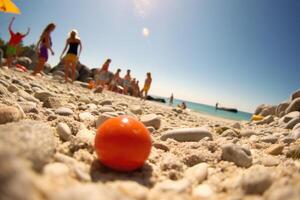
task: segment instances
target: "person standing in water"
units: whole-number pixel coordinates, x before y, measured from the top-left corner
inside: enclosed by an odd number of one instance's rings
[[[173,93],[172,93],[169,100],[169,104],[170,106],[174,104],[173,103],[174,98]]]
[[[76,30],[72,30],[69,35],[69,37],[66,41],[66,44],[62,53],[60,59],[63,60],[65,68],[65,82],[68,82],[69,72],[71,67],[72,75],[72,82],[76,81],[75,80],[75,75],[77,63],[82,50],[82,44],[80,38],[78,37],[78,33]],[[66,51],[68,47],[68,50],[65,56],[63,58],[63,56]],[[78,48],[79,46],[79,50],[78,52]]]
[[[148,92],[150,89],[152,81],[151,74],[149,71],[147,74],[147,77],[145,81],[143,89],[141,91],[141,97],[143,97],[143,93],[145,92],[144,100],[145,99],[146,99],[148,95]]]
[[[25,34],[19,33],[21,32],[16,32],[16,33],[12,30],[12,26],[15,19],[15,17],[14,16],[10,22],[8,29],[10,34],[10,39],[7,45],[6,53],[7,61],[7,66],[10,67],[12,66],[12,63],[14,59],[15,57],[16,59],[18,47],[22,41],[30,32],[30,27]]]
[[[35,69],[32,75],[35,75],[40,72],[43,71],[45,63],[47,62],[49,56],[48,55],[48,50],[50,50],[52,55],[54,55],[54,51],[52,49],[52,42],[50,34],[54,31],[55,27],[56,27],[54,23],[49,23],[51,24],[48,24],[42,33],[36,47],[36,50],[38,54],[39,59],[38,64]]]

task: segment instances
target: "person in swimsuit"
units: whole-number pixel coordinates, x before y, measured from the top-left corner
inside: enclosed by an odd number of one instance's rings
[[[111,63],[111,59],[107,59],[104,64],[103,64],[101,69],[100,69],[98,73],[97,82],[96,80],[97,86],[105,87],[104,86],[104,85],[109,83],[109,71],[108,71],[110,63]]]
[[[129,89],[131,86],[131,74],[130,76],[131,70],[128,69],[127,72],[126,76],[125,74],[123,85],[124,89],[123,93],[126,94],[128,93]]]
[[[52,43],[50,35],[53,30],[54,32],[55,27],[56,27],[54,23],[49,23],[51,24],[48,24],[42,33],[39,40],[37,44],[36,50],[38,54],[39,59],[38,64],[35,69],[32,75],[36,75],[36,74],[41,72],[44,68],[44,66],[48,59],[48,48],[51,52],[53,56],[54,55],[54,51],[52,49]]]
[[[18,47],[22,41],[24,37],[26,37],[30,32],[30,28],[28,28],[27,32],[24,34],[23,34],[19,32],[15,33],[12,29],[12,26],[15,19],[15,17],[13,17],[10,23],[8,28],[10,35],[10,39],[8,43],[6,51],[7,63],[6,63],[8,67],[11,67],[12,63],[14,59],[17,55],[17,51]]]
[[[68,82],[69,70],[71,67],[72,73],[72,82],[76,81],[75,80],[75,77],[76,67],[78,60],[82,50],[82,44],[80,39],[76,30],[72,30],[69,35],[69,37],[66,41],[66,44],[62,53],[60,57],[61,60],[63,60],[65,68],[65,81]],[[68,49],[67,53],[63,58],[63,56],[66,51],[68,47]],[[80,47],[79,52],[78,51],[78,47]]]
[[[121,69],[117,69],[116,73],[115,73],[113,78],[109,86],[109,90],[114,91],[118,91],[118,86],[120,82],[120,78],[121,80],[120,75]]]
[[[143,89],[141,91],[141,95],[143,98],[143,92],[145,92],[144,100],[145,98],[146,100],[148,93],[148,92],[150,88],[152,81],[151,74],[149,71],[147,74],[147,77],[145,81]]]

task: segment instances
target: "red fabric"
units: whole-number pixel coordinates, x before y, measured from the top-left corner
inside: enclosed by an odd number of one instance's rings
[[[18,35],[11,31],[10,32],[11,37],[9,43],[11,45],[17,46],[15,45],[17,45],[21,43],[24,36],[21,34]]]

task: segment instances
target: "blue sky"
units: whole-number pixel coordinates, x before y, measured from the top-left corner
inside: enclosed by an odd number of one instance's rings
[[[81,62],[92,68],[101,66],[106,58],[112,58],[111,70],[115,71],[119,66],[123,71],[123,76],[127,68],[131,69],[134,76],[143,82],[147,71],[151,71],[153,75],[153,83],[150,93],[164,96],[168,96],[173,92],[175,97],[213,105],[217,101],[226,106],[233,106],[246,111],[253,111],[257,105],[262,103],[277,104],[285,100],[294,91],[300,88],[300,0],[294,0],[29,0],[14,0],[22,11],[22,15],[18,16],[14,27],[15,31],[25,31],[28,26],[32,29],[31,34],[25,39],[24,44],[36,43],[42,29],[50,22],[57,23],[57,29],[52,33],[53,45],[56,55],[48,61],[53,65],[57,63],[69,31],[74,28],[78,30],[83,44]],[[7,41],[8,33],[6,29],[11,15],[0,13],[0,36]],[[146,38],[142,33],[143,28],[147,28],[150,33]]]

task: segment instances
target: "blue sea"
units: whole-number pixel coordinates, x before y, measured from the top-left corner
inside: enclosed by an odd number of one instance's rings
[[[207,114],[213,116],[221,117],[226,119],[230,119],[240,121],[248,121],[251,119],[252,115],[251,113],[243,112],[244,111],[239,111],[236,113],[229,112],[221,110],[216,110],[214,106],[207,105],[199,103],[191,102],[187,101],[178,99],[174,99],[173,103],[173,107],[174,106],[180,105],[183,101],[186,103],[187,107],[187,108],[200,113]],[[169,102],[169,98],[155,96],[151,95],[154,97],[162,98],[166,100],[166,101],[167,106]]]

